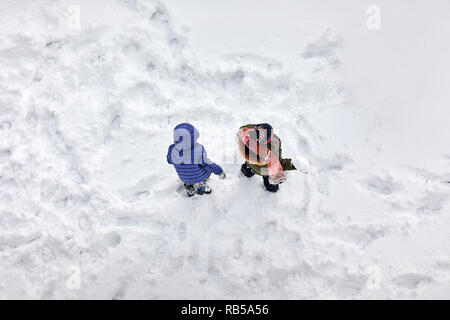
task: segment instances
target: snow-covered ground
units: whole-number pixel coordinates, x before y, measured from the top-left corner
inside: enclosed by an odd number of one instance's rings
[[[291,299],[334,298],[357,299],[450,298],[450,131],[447,127],[450,78],[448,1],[340,1],[248,0],[208,1],[72,0],[36,1],[0,0],[0,298],[51,299],[171,299],[176,298],[221,299]],[[312,173],[291,172],[277,194],[265,193],[260,177],[242,178],[235,135],[240,124],[270,122],[282,140],[284,156],[311,160]],[[212,195],[186,198],[175,173],[165,160],[174,125],[187,121],[196,126],[210,158],[223,166],[228,175],[226,180],[211,179]],[[381,30],[368,30],[366,9],[374,3],[381,9]]]

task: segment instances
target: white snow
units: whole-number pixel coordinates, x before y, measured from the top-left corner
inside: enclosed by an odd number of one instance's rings
[[[192,1],[88,0],[21,1],[11,0],[0,4],[0,298],[39,299],[366,299],[450,298],[450,131],[447,127],[450,78],[448,1],[423,1],[376,1],[381,10],[381,30],[366,29],[368,1],[272,1],[264,0]],[[312,173],[291,172],[276,194],[265,193],[260,176],[248,179],[240,175],[241,158],[234,137],[240,124],[270,122],[283,142],[283,156],[312,163]],[[172,142],[172,129],[180,122],[190,122],[200,130],[200,140],[211,158],[228,172],[225,181],[211,177],[212,195],[186,198],[173,168],[166,161],[167,148]]]

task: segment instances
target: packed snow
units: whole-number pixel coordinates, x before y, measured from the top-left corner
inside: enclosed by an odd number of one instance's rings
[[[425,299],[450,297],[450,130],[445,126],[449,118],[450,82],[448,1],[376,1],[381,11],[381,29],[371,30],[367,25],[369,1],[297,1],[115,0],[0,1],[0,299]],[[269,122],[282,141],[283,155],[298,163],[311,162],[311,173],[291,171],[277,193],[267,193],[259,176],[248,179],[240,174],[241,157],[236,146],[236,130],[243,124]],[[187,197],[174,169],[166,161],[167,148],[172,142],[173,128],[182,121],[195,125],[210,158],[225,168],[226,180],[210,177],[211,195]]]

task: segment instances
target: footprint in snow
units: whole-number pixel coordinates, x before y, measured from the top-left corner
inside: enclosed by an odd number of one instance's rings
[[[445,195],[433,194],[429,194],[428,196],[423,199],[423,205],[415,210],[420,215],[427,215],[438,214],[441,210],[443,206],[447,199],[446,199]]]
[[[256,235],[256,239],[259,241],[263,242],[265,241],[275,232],[277,224],[277,221],[270,221],[270,222],[263,224],[258,227],[257,226]]]
[[[122,227],[128,227],[133,226],[131,227],[136,227],[140,225],[140,222],[136,219],[130,216],[122,216],[117,218],[117,225],[121,226]]]
[[[111,128],[114,129],[119,129],[121,125],[121,116],[119,115],[115,115],[111,122]]]
[[[91,225],[90,221],[88,217],[80,217],[78,223],[79,221],[79,226],[80,230],[85,231],[89,231],[91,229]]]
[[[233,258],[237,260],[238,259],[242,256],[243,246],[243,241],[241,239],[237,239],[234,244],[233,254]]]
[[[102,246],[106,247],[107,248],[114,248],[118,246],[121,242],[121,237],[118,233],[114,232],[112,232],[107,234],[103,237],[103,238],[101,242]]]
[[[187,236],[186,223],[183,222],[179,224],[177,233],[179,241],[183,241],[185,240]]]
[[[373,177],[366,181],[366,188],[371,191],[377,193],[381,195],[388,195],[392,194],[395,188],[395,186],[391,178],[387,179],[383,179],[379,177]]]
[[[431,277],[424,275],[412,273],[408,273],[410,274],[404,274],[397,277],[392,280],[395,284],[395,285],[401,288],[408,289],[415,289],[421,285],[426,285],[431,283],[433,279]]]

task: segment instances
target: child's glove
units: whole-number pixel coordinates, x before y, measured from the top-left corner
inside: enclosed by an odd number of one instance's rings
[[[222,171],[219,175],[219,179],[223,180],[224,178],[225,180],[226,175],[224,171],[222,169]]]
[[[300,171],[305,174],[309,174],[312,170],[311,168],[311,164],[309,160],[305,158],[298,156],[296,158],[295,165],[298,169]]]

